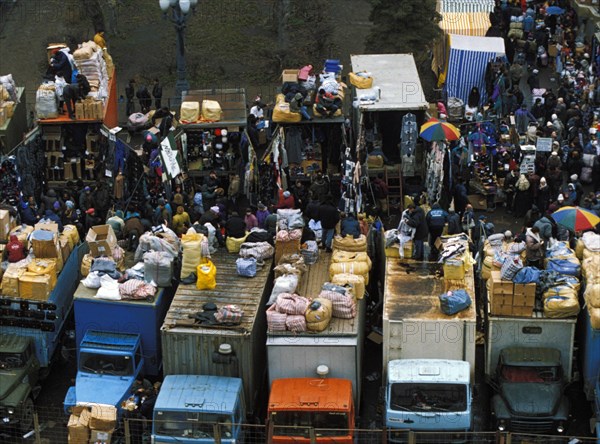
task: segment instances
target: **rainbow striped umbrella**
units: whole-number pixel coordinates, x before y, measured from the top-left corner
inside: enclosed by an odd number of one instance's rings
[[[420,137],[428,141],[457,140],[460,138],[460,130],[450,123],[440,121],[434,118],[432,118],[421,126]]]
[[[600,218],[593,213],[579,207],[567,206],[559,209],[552,213],[552,218],[559,224],[574,232],[594,229],[600,222]]]

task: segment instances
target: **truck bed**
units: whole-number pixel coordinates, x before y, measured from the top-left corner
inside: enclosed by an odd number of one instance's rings
[[[465,274],[466,290],[471,297],[473,302],[469,308],[460,312],[453,316],[445,315],[440,308],[439,295],[444,293],[444,280],[441,276],[442,265],[434,262],[415,261],[411,259],[401,260],[394,258],[387,258],[384,293],[384,304],[383,313],[384,319],[394,320],[403,319],[434,320],[476,320],[474,277],[472,268]]]

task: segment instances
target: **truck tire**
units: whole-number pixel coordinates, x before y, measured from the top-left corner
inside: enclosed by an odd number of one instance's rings
[[[33,422],[34,406],[33,400],[29,397],[24,401],[21,413],[20,420],[19,424],[21,432],[24,434],[32,430],[33,426]]]

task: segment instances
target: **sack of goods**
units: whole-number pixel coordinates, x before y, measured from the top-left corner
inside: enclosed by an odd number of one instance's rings
[[[588,307],[600,308],[600,279],[596,279],[595,281],[588,281],[585,288],[584,295],[584,299]]]
[[[560,274],[569,275],[578,277],[581,272],[581,266],[579,260],[574,256],[570,259],[551,259],[547,261],[546,268],[547,271],[554,271]]]
[[[327,328],[332,318],[333,304],[330,300],[326,299],[316,298],[311,303],[305,313],[305,315],[307,326],[307,330],[317,332],[322,332]]]
[[[283,313],[290,315],[304,315],[308,307],[310,302],[308,298],[296,294],[286,293],[282,293],[278,295],[275,306],[278,312]]]
[[[511,255],[510,257],[506,258],[501,268],[501,276],[502,280],[508,281],[512,281],[515,275],[523,268],[523,264],[521,260],[518,256]]]
[[[291,274],[287,274],[279,277],[275,279],[270,297],[266,305],[272,305],[276,303],[278,296],[282,293],[294,293],[298,286],[299,280],[297,275]]]
[[[578,240],[576,246],[576,256],[581,260],[594,255],[595,254],[600,253],[600,235],[592,232],[585,232]]]
[[[286,326],[286,321],[288,314],[277,312],[275,303],[268,308],[266,313],[268,329],[269,332],[282,331],[286,331],[287,327]]]
[[[221,106],[218,101],[208,100],[203,100],[202,102],[201,117],[201,121],[206,122],[217,122],[221,120],[223,112],[222,111]]]
[[[35,258],[27,266],[27,271],[34,274],[41,275],[46,275],[50,276],[50,291],[55,287],[57,280],[56,259],[39,259]]]
[[[172,282],[173,274],[173,257],[166,252],[152,251],[144,254],[144,278],[145,282],[154,284],[159,287],[170,287]]]
[[[253,257],[241,257],[236,260],[236,268],[238,275],[246,277],[255,277],[257,272],[257,260]]]
[[[447,315],[453,315],[461,311],[466,309],[471,306],[472,302],[471,298],[465,290],[459,289],[453,291],[449,291],[439,296],[440,304],[442,312]]]
[[[331,263],[329,270],[330,278],[331,280],[337,274],[353,274],[357,275],[362,276],[366,285],[368,285],[369,279],[369,272],[370,268],[368,263],[363,261],[357,261],[355,262],[351,262]]]
[[[351,252],[345,251],[337,250],[332,253],[331,260],[332,263],[355,262],[366,262],[369,270],[372,268],[372,262],[370,258],[366,252]]]
[[[318,260],[319,255],[319,251],[317,242],[309,240],[302,244],[300,252],[306,264],[309,265],[315,264]]]
[[[582,261],[582,273],[584,277],[588,280],[593,280],[600,277],[600,253],[592,255],[586,258]]]
[[[340,237],[342,236],[336,236],[334,237],[332,246],[333,250],[341,250],[351,252],[367,252],[367,245],[366,236],[362,235],[360,237],[355,239],[350,236]]]
[[[248,235],[248,232],[244,237],[238,238],[234,238],[230,236],[229,235],[226,239],[226,248],[229,253],[236,253],[236,254],[240,252],[241,245],[244,243]]]
[[[319,294],[318,299],[329,299],[332,303],[332,314],[334,318],[349,319],[356,317],[356,304],[353,297],[347,294],[342,294],[338,292],[324,290]]]
[[[109,74],[106,61],[103,55],[103,50],[97,44],[92,41],[81,43],[78,49],[74,51],[73,56],[76,61],[79,70],[89,81],[91,89],[89,96],[104,101],[108,96],[108,89]]]
[[[197,122],[200,118],[200,103],[197,101],[185,101],[181,103],[180,114],[180,121],[183,123],[193,123]]]
[[[291,111],[291,108],[289,103],[285,101],[285,96],[282,94],[277,94],[276,98],[276,102],[273,111],[273,122],[280,123],[296,123],[302,121],[302,115],[299,113]]]
[[[196,269],[197,279],[196,288],[200,290],[213,290],[216,286],[216,277],[217,271],[216,267],[212,261],[205,259],[203,263],[199,264]]]
[[[564,318],[577,316],[579,312],[580,308],[576,291],[572,287],[561,285],[550,289],[543,294],[544,316],[548,318]]]
[[[365,284],[364,277],[359,275],[355,275],[347,273],[341,273],[333,276],[331,282],[338,285],[348,289],[354,298],[358,300],[363,298],[365,293]]]
[[[54,118],[58,116],[58,98],[56,94],[56,88],[54,83],[44,83],[38,87],[36,94],[36,114],[39,119],[43,119]]]
[[[305,316],[302,314],[300,315],[287,315],[285,323],[286,329],[292,332],[298,333],[307,331],[307,325]]]
[[[373,79],[370,73],[366,72],[356,72],[358,73],[350,72],[349,77],[350,83],[354,86],[359,89],[368,89],[372,87],[373,83]]]
[[[220,307],[215,315],[214,315],[217,322],[222,324],[237,325],[241,323],[243,315],[243,310],[237,305],[231,304]]]
[[[277,209],[278,222],[280,229],[286,230],[301,229],[305,226],[301,210],[299,209]]]
[[[271,258],[275,253],[275,249],[272,245],[267,242],[244,242],[240,247],[239,253],[240,257],[244,258],[248,258],[252,257],[259,261],[262,261]]]
[[[200,263],[202,258],[201,253],[201,244],[204,236],[200,234],[183,234],[181,240],[183,250],[181,272],[180,277],[185,278],[195,271],[197,267]]]
[[[293,253],[287,254],[282,255],[278,262],[278,266],[274,268],[277,270],[280,266],[288,264],[301,272],[298,274],[302,274],[308,270],[304,260],[303,256],[297,253]]]
[[[550,259],[570,259],[576,257],[575,251],[570,248],[566,242],[561,242],[557,242],[550,248],[546,252],[546,263]]]

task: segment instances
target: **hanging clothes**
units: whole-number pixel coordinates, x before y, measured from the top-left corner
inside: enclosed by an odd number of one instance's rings
[[[287,152],[287,159],[289,163],[296,164],[300,164],[302,161],[302,149],[304,145],[302,138],[302,134],[301,127],[293,126],[286,129],[285,140],[285,149]]]

